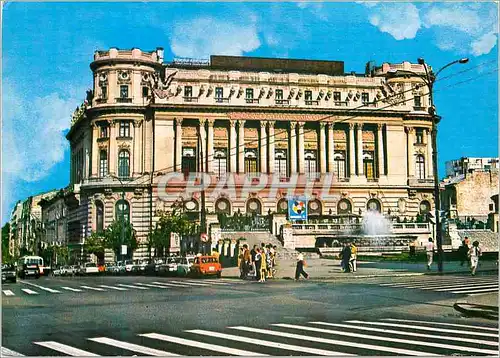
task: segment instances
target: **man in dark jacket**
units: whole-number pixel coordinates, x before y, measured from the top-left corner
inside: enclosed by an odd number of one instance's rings
[[[346,272],[350,272],[349,262],[351,257],[351,248],[350,243],[346,243],[342,251],[342,267],[345,273]]]

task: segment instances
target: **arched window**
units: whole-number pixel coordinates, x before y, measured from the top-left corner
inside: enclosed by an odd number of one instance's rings
[[[423,155],[420,154],[416,156],[416,166],[415,171],[416,169],[416,178],[419,179],[425,179],[425,159]]]
[[[125,200],[118,200],[116,203],[115,208],[116,220],[121,220],[123,217],[126,222],[130,222],[130,208],[129,203]]]
[[[277,204],[277,213],[287,213],[288,209],[288,203],[287,199],[283,199],[285,198],[281,199],[280,199]]]
[[[99,168],[99,173],[101,178],[106,177],[108,172],[108,161],[107,152],[104,150],[102,150],[101,149],[99,159],[100,157]]]
[[[381,212],[381,207],[380,202],[376,199],[369,199],[367,203],[367,207],[366,207],[368,211]]]
[[[287,160],[288,162],[287,154],[287,150],[285,149],[276,149],[275,152],[275,167],[274,169],[279,178],[287,178],[288,176],[288,171]]]
[[[345,178],[345,152],[343,151],[336,151],[334,155],[334,176],[335,178],[340,180]]]
[[[374,179],[375,175],[374,174],[374,157],[373,152],[369,151],[365,151],[363,154],[364,173],[367,179]]]
[[[246,208],[246,212],[249,213],[260,215],[262,211],[261,204],[257,199],[249,199],[247,202]]]
[[[252,174],[254,174],[258,172],[257,167],[258,162],[257,157],[257,150],[253,149],[246,149],[245,147],[245,160],[244,158],[245,164],[245,173]]]
[[[214,152],[214,168],[213,168],[216,175],[220,178],[224,176],[226,174],[227,170],[227,148],[216,148]]]
[[[220,213],[228,214],[229,215],[231,211],[230,202],[226,199],[220,199],[216,201],[215,206],[215,212],[219,214]]]
[[[316,199],[308,202],[308,214],[311,215],[321,215],[322,211],[322,206],[320,201]]]
[[[431,210],[431,206],[429,202],[430,201],[425,200],[420,203],[419,208],[420,214],[424,215],[429,213]]]
[[[104,231],[104,206],[102,202],[101,201],[97,201],[95,202],[96,214],[96,232],[100,232]]]
[[[126,150],[122,150],[119,152],[118,163],[118,176],[121,177],[129,177],[130,175],[130,155],[128,151]]]
[[[305,160],[305,173],[307,178],[312,179],[316,179],[317,165],[317,151],[315,150],[305,150],[304,158]]]
[[[337,213],[340,214],[351,214],[352,212],[352,206],[350,201],[346,199],[342,199],[338,202],[337,209]]]
[[[194,200],[196,199],[192,199],[184,202],[184,210],[188,212],[198,212],[199,210],[199,206],[198,201]]]

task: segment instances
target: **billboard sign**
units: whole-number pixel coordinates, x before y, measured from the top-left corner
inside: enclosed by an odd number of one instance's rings
[[[288,212],[289,220],[294,221],[301,220],[306,221],[307,219],[307,199],[304,197],[292,197],[292,198],[288,200]]]

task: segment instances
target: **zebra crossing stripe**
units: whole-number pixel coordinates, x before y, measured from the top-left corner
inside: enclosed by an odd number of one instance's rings
[[[10,290],[3,290],[3,293],[7,296],[14,296],[15,294]]]
[[[5,356],[24,356],[24,355],[9,349],[4,347],[1,347],[0,350],[0,356],[4,357]]]
[[[125,342],[109,338],[103,337],[96,338],[88,338],[88,340],[112,346],[143,354],[147,356],[180,356],[177,354],[171,353],[166,351],[160,350],[155,349],[139,345]]]
[[[107,291],[101,288],[88,286],[81,285],[83,286],[80,286],[80,287],[91,290],[98,291]]]
[[[175,284],[171,283],[159,282],[156,281],[151,283],[155,284],[162,285],[173,287],[190,287],[190,286],[182,284]]]
[[[366,324],[366,322],[357,320],[346,321],[357,325],[353,325],[337,324],[325,322],[310,322],[308,323],[328,326],[341,327],[345,327],[351,329],[369,331],[384,333],[418,337],[438,339],[450,341],[454,341],[477,344],[492,346],[498,347],[498,342],[481,340],[480,339],[464,338],[460,337],[439,335],[439,337],[433,334],[429,334],[386,329],[387,328],[378,328],[361,326],[359,325]]]
[[[471,329],[478,329],[492,331],[498,332],[499,330],[498,328],[492,327],[488,327],[473,325],[468,325],[451,323],[441,322],[433,322],[433,324],[445,326],[451,326],[464,328]],[[424,321],[414,320],[400,319],[386,318],[381,319],[384,321],[411,322],[409,323],[425,323]]]
[[[287,344],[258,339],[244,337],[228,334],[209,331],[195,329],[186,331],[186,332],[209,336],[224,339],[265,346],[286,350],[295,351],[317,355],[334,356],[338,355],[343,356],[352,356],[352,354],[343,353],[327,350],[319,349]]]
[[[455,282],[479,281],[493,281],[497,278],[487,277],[477,277],[473,278],[469,276],[465,277],[446,277],[437,280],[433,279],[423,279],[419,281],[410,281],[406,280],[402,282],[397,282],[383,283],[379,285],[384,286],[389,286],[409,284],[413,285],[436,284],[443,284]]]
[[[453,284],[436,285],[420,287],[420,289],[427,290],[433,290],[442,288],[461,287],[468,287],[484,285],[498,285],[498,282],[486,281],[482,281],[484,282],[465,282]]]
[[[499,285],[497,284],[488,284],[486,285],[469,285],[469,288],[475,290],[475,289],[490,288],[498,288]],[[455,287],[449,287],[441,289],[436,289],[433,291],[439,292],[443,292],[456,290],[461,288],[465,288],[463,286],[459,287],[453,286]],[[426,288],[423,289],[426,290]]]
[[[453,282],[450,280],[438,282],[429,281],[417,282],[403,282],[397,283],[379,284],[379,286],[390,287],[402,287],[408,288],[431,287],[445,287],[442,285],[458,285],[466,283],[498,283],[498,281],[490,279],[477,279],[471,280],[471,278],[466,278],[468,279],[453,280]]]
[[[264,334],[296,339],[300,340],[307,341],[353,347],[353,342],[331,339],[322,338],[282,332],[269,330],[265,329],[259,329],[250,327],[242,326],[237,326],[235,327],[229,327],[232,329],[242,330],[247,332],[260,333]],[[356,342],[355,344],[356,348],[364,348],[366,349],[394,353],[401,355],[420,356],[436,356],[438,355],[427,352],[411,350],[395,348],[391,347],[360,343]]]
[[[165,289],[167,289],[170,287],[166,286],[151,284],[139,283],[135,283],[135,285],[150,287]]]
[[[179,283],[183,285],[194,286],[209,286],[209,284],[205,284],[196,282],[184,281],[185,280],[181,281],[171,281],[169,282],[175,283]]]
[[[498,334],[492,334],[481,332],[464,331],[438,328],[418,325],[414,325],[408,326],[408,325],[392,323],[378,322],[364,322],[365,324],[374,325],[389,326],[403,328],[417,329],[427,331],[431,331],[449,333],[453,333],[465,335],[474,335],[481,336],[494,337],[498,338]],[[350,320],[346,322],[351,322]],[[419,322],[422,323],[424,322]]]
[[[59,293],[62,291],[52,289],[50,288],[45,287],[31,283],[30,283],[23,281],[21,282],[24,284],[26,284],[40,289],[46,291],[53,293]]]
[[[211,285],[226,285],[224,286],[230,285],[230,283],[224,282],[219,282],[212,280],[203,280],[203,282],[205,282]],[[198,283],[198,282],[190,280],[189,280],[178,281],[180,282],[190,282],[194,283],[194,282]]]
[[[126,291],[129,289],[124,288],[111,286],[107,285],[99,285],[99,287],[115,290],[122,291]]]
[[[53,341],[47,341],[43,342],[35,342],[33,343],[56,351],[66,354],[70,356],[100,356],[96,354],[95,354],[76,348],[60,343]]]
[[[121,284],[117,284],[117,286],[129,288],[139,289],[143,290],[147,290],[150,288],[138,286],[133,285]]]
[[[268,356],[263,354],[237,349],[221,346],[200,342],[166,335],[154,333],[149,333],[147,334],[140,334],[139,336],[180,344],[209,350],[213,351],[218,352],[240,356]]]
[[[69,287],[65,287],[63,286],[62,288],[69,291],[78,292],[82,292],[82,290]]]
[[[346,336],[374,340],[378,340],[388,342],[402,343],[407,344],[440,348],[455,350],[462,350],[472,352],[487,354],[493,354],[497,353],[497,351],[481,349],[468,348],[466,347],[448,344],[430,342],[410,340],[406,339],[388,337],[373,335],[362,334],[350,332],[336,331],[333,330],[316,328],[289,324],[273,324],[273,326],[296,329],[315,332],[323,333]],[[346,325],[339,325],[344,327],[351,328],[350,326]]]
[[[484,289],[480,289],[474,290],[474,289],[452,291],[450,292],[456,294],[469,293],[477,293],[490,292],[494,292],[498,291],[498,287],[493,287],[495,288]]]
[[[38,292],[28,289],[20,289],[24,292],[30,295],[37,295],[38,293]]]

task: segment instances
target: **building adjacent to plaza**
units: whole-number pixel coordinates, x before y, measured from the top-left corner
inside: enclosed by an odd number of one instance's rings
[[[296,193],[304,193],[307,185],[311,186],[308,197],[309,217],[359,215],[371,210],[406,220],[433,210],[431,117],[428,113],[429,101],[421,75],[425,74],[425,66],[407,62],[368,67],[364,73],[344,73],[344,62],[222,56],[211,56],[210,61],[176,60],[164,63],[162,48],[151,51],[111,49],[95,52],[92,64],[93,89],[87,93],[87,100],[74,114],[68,137],[71,148],[71,194],[79,205],[67,215],[67,225],[74,228],[75,236],[69,241],[81,245],[91,232],[102,229],[123,215],[132,223],[141,245],[134,255],[138,258],[147,254],[146,243],[148,233],[162,212],[177,202],[195,220],[199,220],[201,201],[199,192],[185,195],[189,172],[207,171],[212,182],[205,192],[208,224],[217,224],[217,213],[268,216],[287,210],[287,188],[298,176]],[[275,191],[266,188],[240,193],[246,174],[258,182],[259,172],[279,182],[282,187]],[[236,196],[216,186],[228,173],[235,175]],[[167,183],[167,196],[161,182],[173,171],[183,175]],[[272,233],[279,233],[279,227],[272,227]],[[328,188],[326,197],[323,186]]]
[[[485,157],[463,157],[457,160],[445,161],[446,177],[455,177],[461,175],[465,175],[474,171],[498,171],[499,165],[499,158]]]

